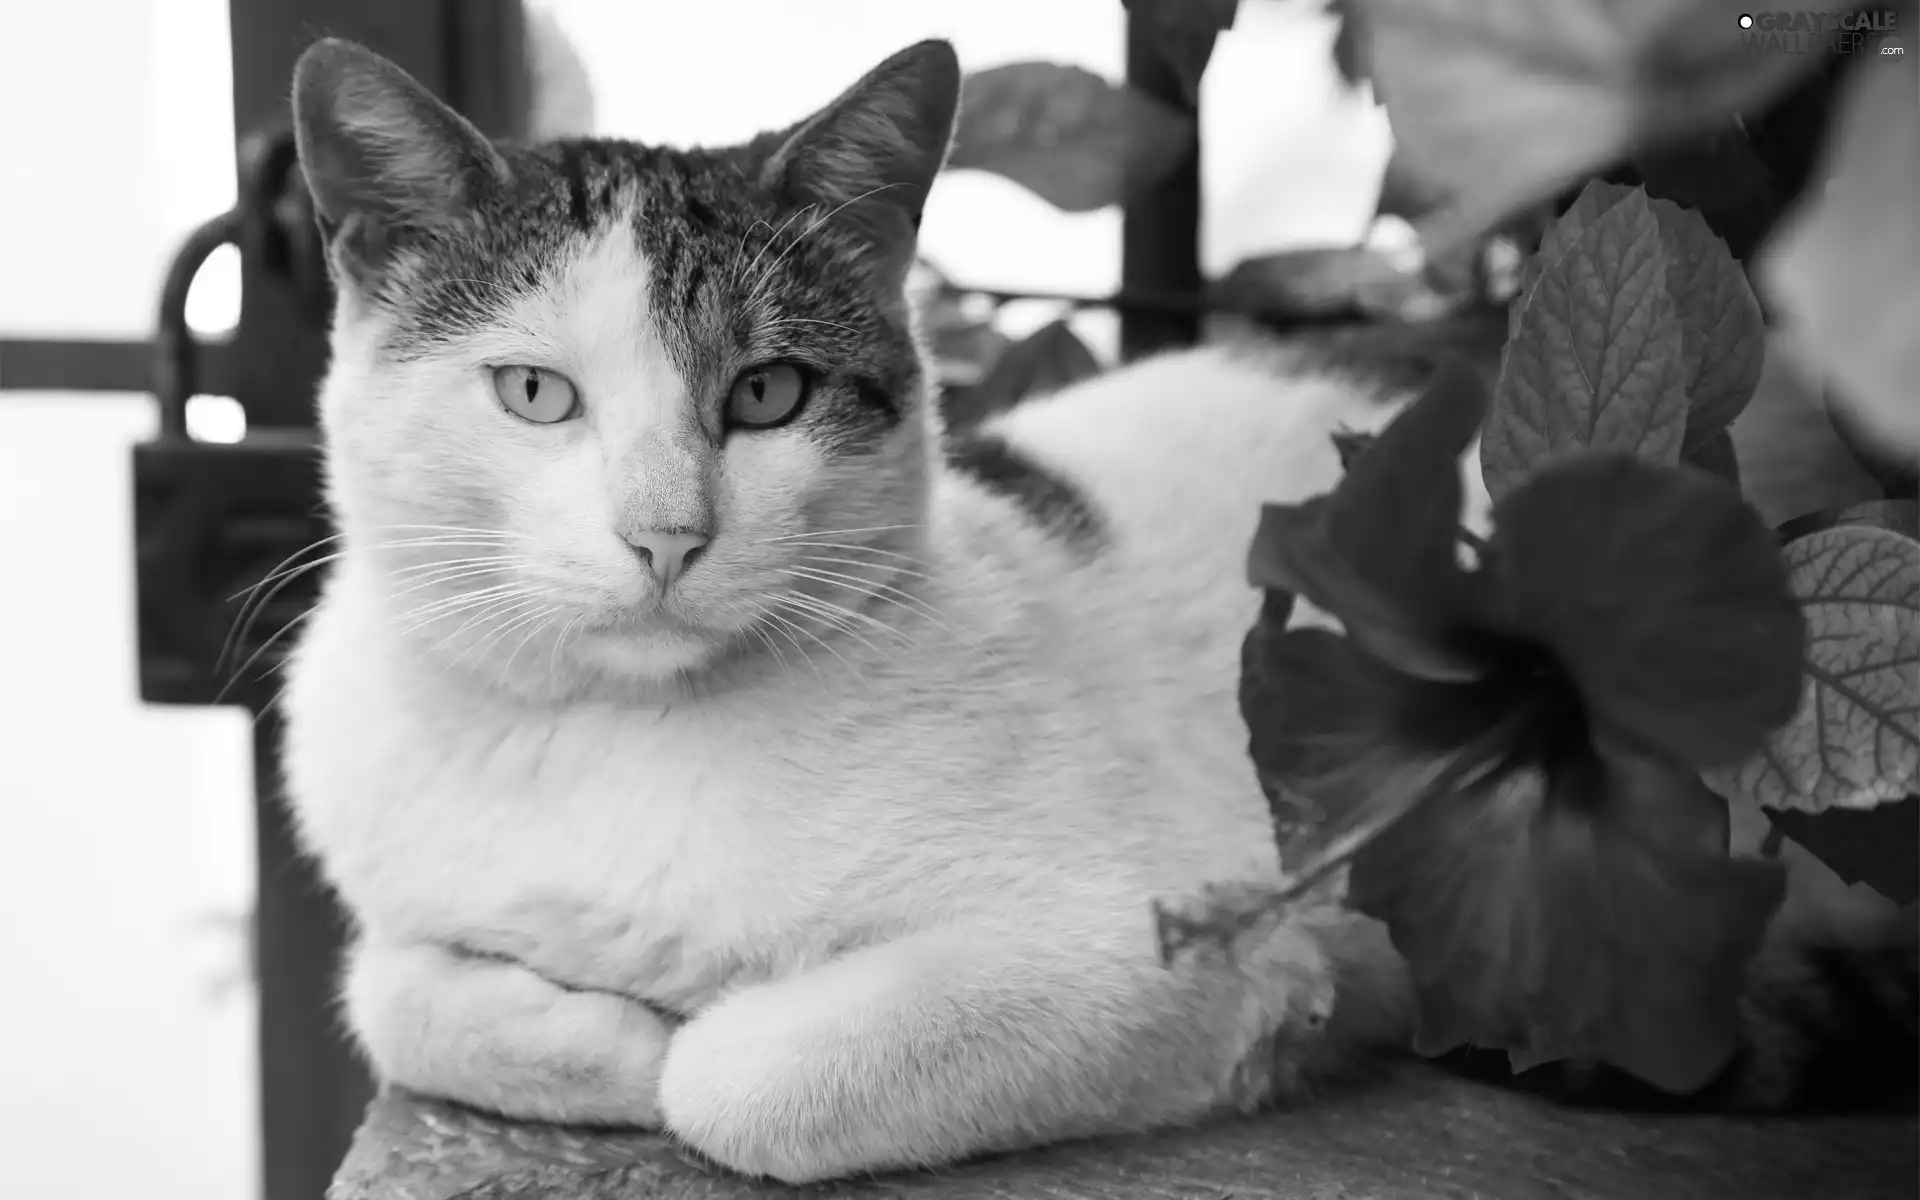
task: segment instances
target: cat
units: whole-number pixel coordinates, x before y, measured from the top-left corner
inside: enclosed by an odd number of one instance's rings
[[[1221,882],[1275,882],[1281,867],[1235,699],[1241,640],[1260,607],[1243,564],[1262,501],[1296,501],[1329,489],[1341,471],[1332,431],[1380,428],[1406,395],[1284,350],[1208,347],[1151,358],[1018,406],[963,443],[945,438],[904,288],[925,202],[948,148],[960,92],[955,52],[937,40],[900,51],[811,117],[731,148],[679,151],[599,139],[495,146],[390,62],[330,39],[301,57],[293,88],[299,149],[338,293],[321,408],[328,504],[344,545],[288,667],[282,773],[302,840],[355,919],[341,990],[344,1017],[381,1080],[522,1119],[661,1128],[727,1168],[793,1182],[940,1163],[1053,1140],[1182,1124],[1285,1099],[1409,1041],[1413,1013],[1405,971],[1382,927],[1333,903],[1306,906],[1230,955],[1203,951],[1163,966],[1149,904]]]

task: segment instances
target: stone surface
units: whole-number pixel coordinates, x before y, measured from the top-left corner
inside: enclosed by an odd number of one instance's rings
[[[1809,1119],[1631,1115],[1573,1110],[1415,1067],[1379,1084],[1326,1096],[1309,1106],[1189,1131],[1066,1145],[921,1174],[881,1177],[796,1191],[728,1176],[657,1135],[583,1132],[501,1122],[440,1103],[392,1093],[375,1101],[328,1200],[773,1200],[778,1197],[1004,1198],[1008,1200],[1701,1200],[1913,1200],[1920,1195],[1920,1122],[1912,1115]]]

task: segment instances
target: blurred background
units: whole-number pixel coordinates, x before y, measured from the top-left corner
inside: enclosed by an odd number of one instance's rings
[[[104,0],[64,4],[0,3],[0,369],[0,685],[0,1192],[34,1200],[140,1195],[151,1200],[252,1200],[263,1196],[259,1014],[247,938],[256,882],[252,717],[243,707],[143,703],[137,669],[132,448],[158,430],[144,356],[121,362],[109,347],[151,340],[166,266],[192,230],[236,202],[236,133],[260,121],[265,86],[244,64],[292,61],[286,43],[367,22],[368,4],[334,18],[318,0]],[[801,117],[895,49],[928,35],[952,37],[968,70],[1020,59],[1052,59],[1122,78],[1126,12],[1116,0],[703,0],[549,0],[527,13],[539,119],[557,128],[668,142],[725,142]],[[1388,146],[1384,118],[1334,76],[1329,50],[1335,27],[1311,5],[1248,6],[1205,75],[1203,259],[1214,272],[1257,250],[1355,240],[1367,228]],[[1067,215],[1000,176],[959,171],[941,181],[925,223],[925,253],[949,275],[1005,290],[1105,293],[1120,283],[1121,217],[1116,209]],[[223,339],[240,319],[241,257],[230,245],[215,251],[194,281],[185,314],[202,339]],[[188,426],[203,441],[238,440],[246,421],[232,396],[196,395]],[[1118,338],[1111,314],[1087,313],[1074,327],[1109,360]],[[1029,302],[1002,313],[1013,337],[1054,319],[1060,306]],[[67,390],[97,376],[128,391]],[[298,1062],[275,1086],[300,1088]]]
[[[221,692],[207,668],[238,611],[231,598],[290,550],[324,533],[313,512],[307,415],[320,358],[324,286],[312,277],[308,228],[274,149],[293,57],[312,38],[335,32],[366,40],[439,90],[490,132],[591,133],[670,143],[724,143],[798,119],[901,46],[932,35],[953,39],[968,72],[1028,59],[1072,64],[1117,83],[1129,74],[1128,10],[1117,0],[418,0],[94,0],[66,5],[0,2],[0,581],[0,1194],[40,1200],[136,1195],[153,1200],[316,1200],[364,1101],[364,1081],[326,1030],[333,917],[271,809],[256,807],[255,762],[275,733],[259,685]],[[1148,207],[1068,213],[1001,175],[958,169],[938,183],[923,224],[923,255],[943,278],[993,292],[1102,297],[1123,286],[1123,244],[1163,235],[1194,285],[1259,256],[1381,241],[1377,211],[1392,144],[1382,112],[1335,71],[1335,23],[1311,0],[1244,5],[1213,51],[1197,96],[1199,139],[1197,248],[1151,226]],[[1774,369],[1733,434],[1771,520],[1880,494],[1830,429],[1806,382]],[[1111,309],[1030,298],[983,309],[1001,346],[1063,318],[1100,364],[1121,356],[1122,325]],[[173,320],[207,350],[173,347],[174,375],[157,374],[156,318],[172,261],[202,233],[204,265],[179,277]],[[153,387],[170,392],[172,453],[134,457],[164,426]],[[181,446],[249,447],[242,459],[195,456]],[[283,606],[258,623],[269,634],[298,613]],[[269,186],[211,234],[204,224]],[[962,384],[981,362],[946,364]]]

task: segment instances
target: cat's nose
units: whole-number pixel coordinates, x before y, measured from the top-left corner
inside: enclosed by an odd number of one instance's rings
[[[663,588],[669,586],[688,569],[711,540],[705,534],[648,530],[626,535],[625,539],[651,569]]]

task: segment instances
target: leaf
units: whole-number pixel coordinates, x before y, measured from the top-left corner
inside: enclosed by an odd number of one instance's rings
[[[1894,532],[1848,524],[1790,542],[1784,553],[1809,629],[1803,687],[1792,720],[1770,737],[1765,748],[1738,766],[1710,774],[1707,782],[1725,794],[1743,794],[1770,808],[1817,812],[1831,807],[1866,809],[1920,790],[1920,545]]]
[[[945,412],[950,431],[957,432],[972,428],[996,413],[1006,411],[1026,400],[1046,394],[1099,373],[1100,363],[1063,318],[1046,325],[1025,339],[1008,347],[980,382],[953,397]]]
[[[1453,632],[1466,608],[1456,556],[1462,491],[1458,460],[1476,432],[1487,400],[1479,379],[1470,368],[1450,356],[1444,359],[1425,392],[1386,427],[1330,494],[1298,505],[1265,505],[1249,556],[1248,577],[1257,586],[1294,592],[1341,618],[1349,637],[1395,668],[1422,679],[1473,679],[1483,669],[1469,647],[1454,644]]]
[[[1419,223],[1423,241],[1433,253],[1474,238],[1512,211],[1625,154],[1630,148],[1709,128],[1768,98],[1819,64],[1819,54],[1754,53],[1741,41],[1727,6],[1695,0],[1643,0],[1627,6],[1609,0],[1349,0],[1364,20],[1370,76],[1410,168],[1452,201]]]
[[[1180,83],[1183,95],[1190,110],[1197,102],[1199,84],[1219,34],[1233,27],[1239,0],[1123,0],[1124,7],[1131,13],[1154,24],[1156,37],[1167,63]]]
[[[1823,190],[1811,189],[1763,251],[1758,273],[1764,289],[1818,353],[1840,396],[1895,450],[1920,451],[1920,404],[1915,401],[1915,381],[1920,375],[1920,222],[1920,112],[1914,102],[1914,72],[1909,59],[1860,63],[1847,84],[1822,165],[1833,181]]]
[[[1773,534],[1734,489],[1703,473],[1658,466],[1621,454],[1589,454],[1566,459],[1540,472],[1496,505],[1485,571],[1505,604],[1499,620],[1504,630],[1551,649],[1580,692],[1590,719],[1697,770],[1719,766],[1749,757],[1794,712],[1800,693],[1805,626]]]
[[[1386,251],[1362,246],[1312,247],[1261,255],[1241,261],[1211,287],[1210,300],[1218,307],[1278,324],[1376,313],[1406,320],[1431,320],[1457,306],[1461,298],[1441,295],[1428,284],[1421,272]]]
[[[1601,211],[1533,285],[1504,353],[1480,455],[1486,484],[1496,500],[1553,457],[1578,449],[1626,450],[1656,462],[1673,463],[1679,458],[1687,415],[1683,337],[1666,281],[1668,261],[1657,221],[1643,195],[1635,193]]]
[[[1529,261],[1523,274],[1522,295],[1530,293],[1542,273],[1558,262],[1595,220],[1622,201],[1635,194],[1636,189],[1594,178],[1585,186],[1572,205],[1545,230],[1539,248]]]
[[[1371,78],[1371,68],[1364,11],[1357,10],[1352,0],[1327,0],[1326,10],[1338,23],[1332,49],[1332,55],[1338,74],[1351,87]]]
[[[922,258],[915,263],[909,291],[915,305],[921,333],[934,360],[942,385],[969,386],[977,383],[1012,343],[994,324],[995,308],[991,301],[956,288],[934,264]]]
[[[1771,809],[1763,810],[1773,827],[1805,848],[1848,884],[1865,884],[1898,905],[1909,906],[1920,900],[1920,856],[1914,848],[1920,844],[1920,796],[1909,795],[1905,799],[1865,810],[1831,809],[1818,813]]]
[[[1264,614],[1244,644],[1240,704],[1250,732],[1250,752],[1269,802],[1285,868],[1296,888],[1339,866],[1429,796],[1475,766],[1485,754],[1485,739],[1468,736],[1446,750],[1430,752],[1431,732],[1460,725],[1456,688],[1408,679],[1359,649],[1350,639],[1319,628],[1286,629],[1283,609],[1277,618]]]
[[[1519,336],[1520,320],[1541,276],[1559,261],[1596,219],[1622,200],[1635,194],[1635,189],[1596,178],[1588,182],[1568,209],[1545,227],[1536,250],[1523,265],[1516,300],[1508,306],[1508,334],[1510,339]]]
[[[1871,501],[1830,510],[1806,514],[1783,523],[1777,530],[1778,537],[1785,544],[1817,532],[1843,526],[1863,525],[1889,530],[1920,542],[1920,500],[1883,500]]]
[[[1658,222],[1668,261],[1667,285],[1682,329],[1684,366],[1683,377],[1688,406],[1684,444],[1695,447],[1733,421],[1745,409],[1758,386],[1764,364],[1766,328],[1759,306],[1742,268],[1699,213],[1656,198],[1649,203]]]
[[[1359,456],[1372,446],[1378,437],[1370,432],[1341,429],[1333,432],[1331,438],[1339,455],[1343,471],[1350,472]]]
[[[1522,298],[1530,297],[1542,274],[1559,261],[1597,221],[1631,198],[1643,200],[1656,221],[1666,261],[1666,284],[1681,331],[1682,381],[1689,408],[1682,445],[1695,448],[1743,412],[1758,385],[1764,362],[1765,323],[1744,271],[1701,215],[1667,200],[1649,197],[1643,190],[1594,179],[1543,236],[1539,251],[1530,259],[1522,275]],[[1510,334],[1517,336],[1525,305],[1510,309]]]
[[[1396,154],[1390,156],[1383,174],[1375,212],[1375,217],[1394,216],[1412,223],[1444,204],[1448,197],[1406,166],[1403,156]]]
[[[1064,64],[1030,61],[984,69],[967,76],[954,144],[946,165],[951,169],[984,169],[1020,184],[1065,212],[1084,212],[1122,203],[1167,176],[1193,149],[1196,133],[1192,119],[1133,89],[1111,83],[1089,70]]]
[[[1419,1002],[1418,1051],[1434,1055],[1464,1044],[1507,1049],[1515,1071],[1565,1057],[1599,1059],[1673,1093],[1696,1090],[1717,1075],[1736,1049],[1737,1009],[1746,964],[1784,893],[1784,873],[1777,863],[1728,859],[1726,805],[1685,772],[1610,745],[1597,759],[1565,761],[1549,778],[1533,771],[1511,771],[1428,800],[1360,851],[1353,860],[1348,893],[1354,907],[1385,922],[1412,974]]]
[[[1887,437],[1872,417],[1846,398],[1843,390],[1829,381],[1822,389],[1822,402],[1835,438],[1864,473],[1878,485],[1883,495],[1890,497],[1920,496],[1920,447],[1900,444],[1897,439]]]
[[[1123,7],[1129,11],[1150,18],[1166,28],[1178,28],[1218,33],[1233,29],[1240,0],[1122,0]]]
[[[1725,126],[1679,143],[1638,147],[1631,160],[1632,170],[1650,196],[1699,212],[1710,228],[1726,243],[1735,260],[1744,260],[1784,207],[1782,184],[1749,137],[1750,124]],[[1774,105],[1776,109],[1793,101],[1785,98]]]
[[[1713,474],[1736,488],[1741,487],[1741,475],[1737,452],[1730,432],[1722,427],[1706,435],[1696,443],[1683,445],[1681,462]]]

